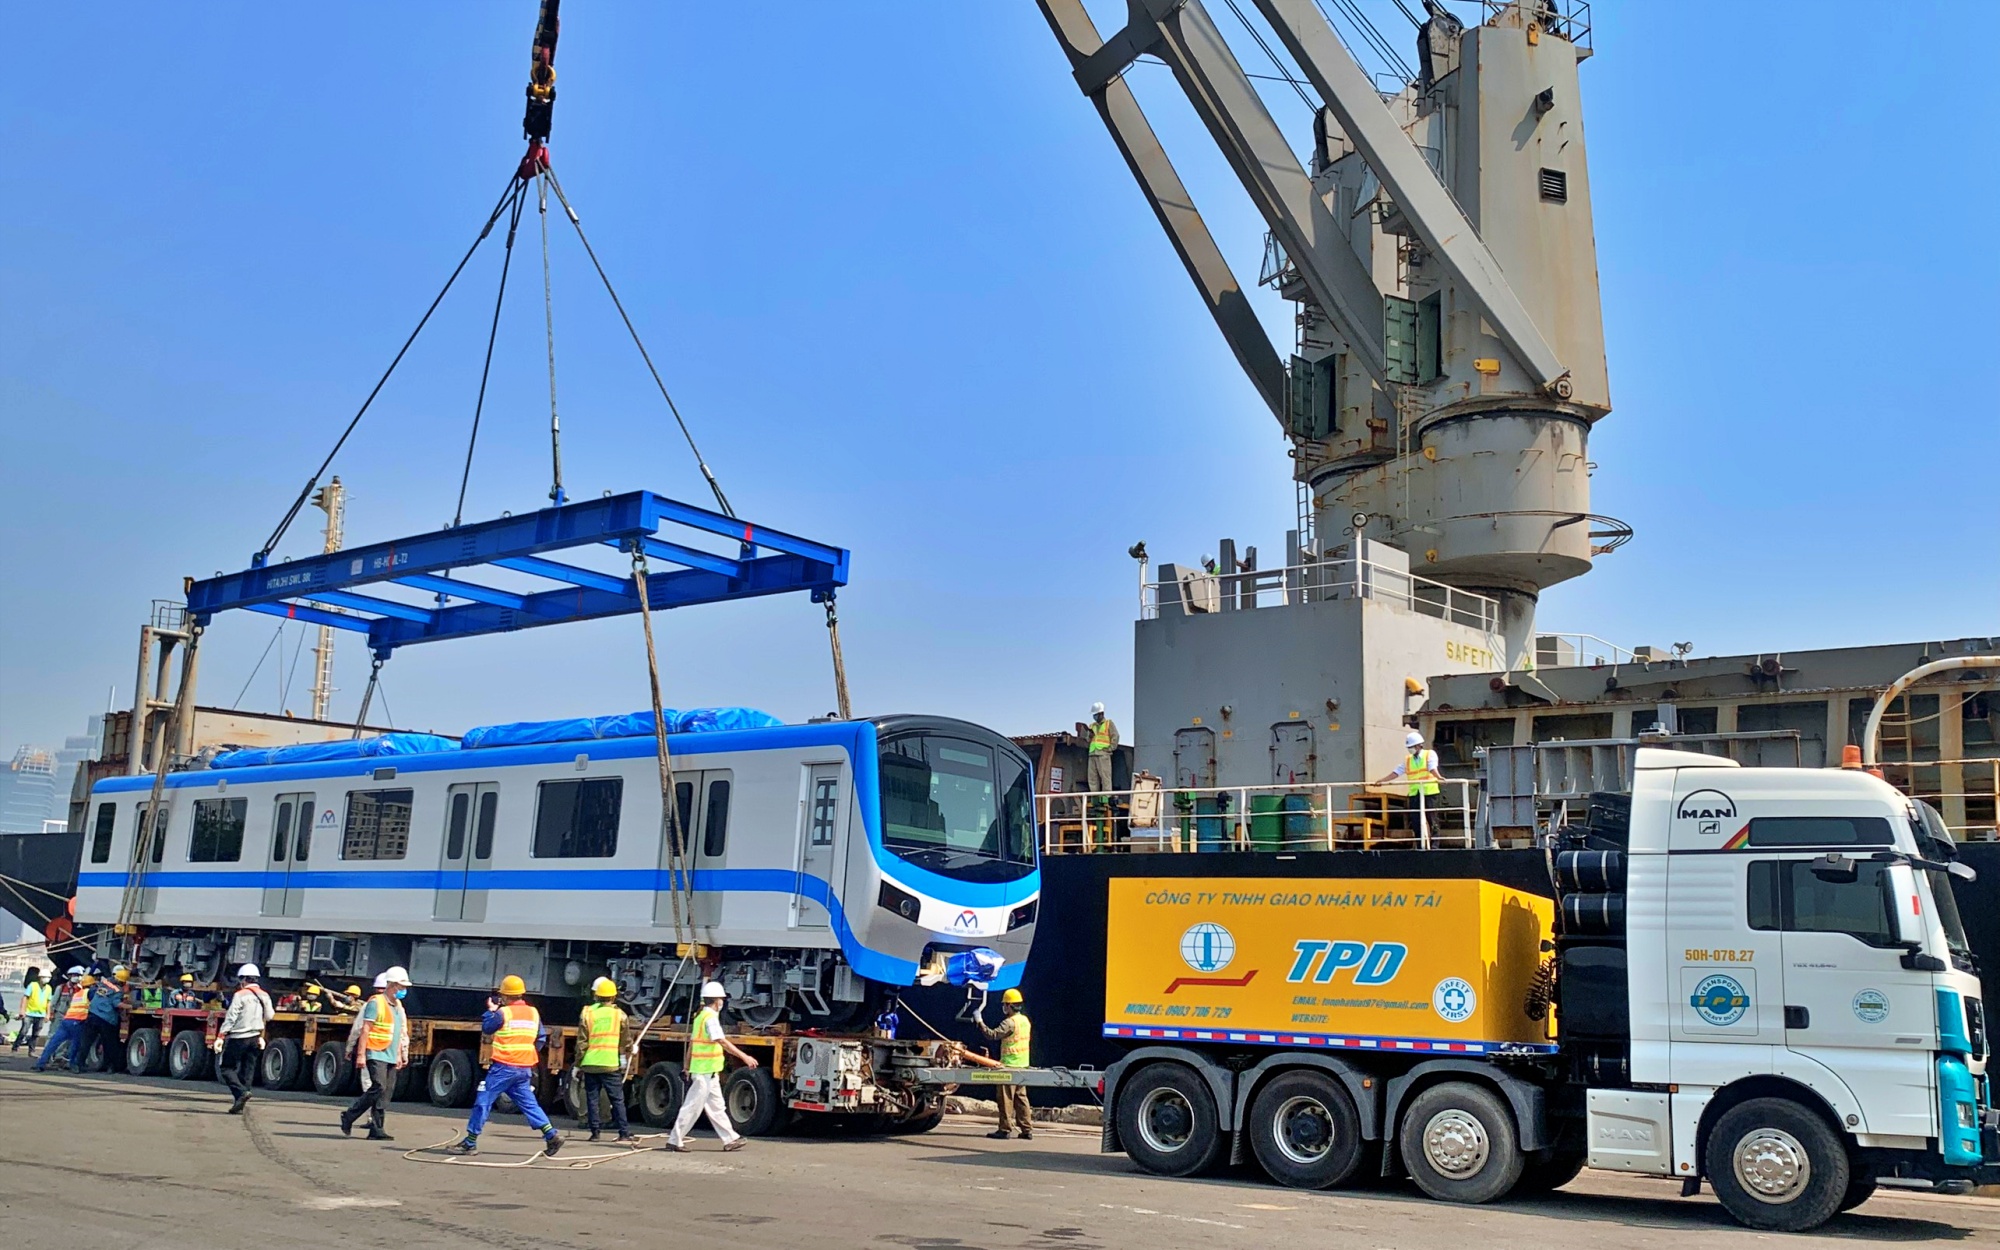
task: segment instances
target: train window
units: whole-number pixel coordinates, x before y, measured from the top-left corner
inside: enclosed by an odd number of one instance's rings
[[[244,830],[247,817],[248,799],[217,799],[195,800],[188,856],[190,862],[236,862],[240,861]]]
[[[912,863],[969,880],[1012,880],[1030,870],[1036,856],[1028,767],[1015,753],[1000,746],[932,733],[899,735],[883,743],[880,756],[881,806],[885,847]]]
[[[720,779],[709,782],[702,845],[702,853],[706,858],[719,858],[724,854],[731,785],[729,780]]]
[[[97,808],[91,843],[90,863],[105,863],[109,861],[117,806],[113,803],[101,803]]]
[[[414,791],[403,788],[349,792],[341,855],[343,860],[401,860],[407,855]]]
[[[480,795],[475,831],[473,855],[476,860],[491,860],[497,817],[497,790],[488,790]]]
[[[690,781],[678,781],[675,787],[675,823],[671,831],[673,855],[684,855],[688,841],[687,833],[693,820],[694,783]]]
[[[540,782],[532,854],[538,858],[568,858],[609,857],[615,854],[622,797],[622,779],[611,777]]]
[[[446,861],[460,861],[465,853],[471,803],[471,794],[460,792],[452,795],[448,820],[445,855]]]
[[[293,860],[294,864],[303,864],[308,860],[315,808],[315,796],[311,794],[298,795],[294,821]]]
[[[160,811],[158,819],[152,822],[152,835],[150,845],[150,861],[154,864],[162,864],[167,831],[166,825],[170,815],[170,808],[164,808]],[[147,814],[151,808],[151,803],[143,803],[138,806],[135,827],[135,842],[144,839],[147,826]]]
[[[810,841],[812,845],[828,846],[832,844],[837,816],[838,778],[822,778],[816,782],[811,811]]]
[[[292,824],[295,808],[295,803],[288,799],[279,801],[275,812],[271,860],[275,865],[285,863],[288,859]]]

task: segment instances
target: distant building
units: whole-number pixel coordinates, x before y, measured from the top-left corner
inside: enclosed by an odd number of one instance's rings
[[[56,813],[55,756],[48,749],[32,746],[23,746],[17,750],[10,764],[0,775],[0,833],[38,834],[43,832],[43,822]],[[62,816],[67,815],[65,802]]]
[[[54,773],[51,818],[66,821],[72,789],[79,769],[83,763],[98,756],[102,740],[105,717],[100,714],[89,717],[85,734],[66,737],[63,747],[54,753],[55,765]]]

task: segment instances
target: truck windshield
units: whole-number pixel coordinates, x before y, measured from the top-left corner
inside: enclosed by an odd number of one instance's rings
[[[886,737],[879,748],[883,841],[890,852],[921,868],[966,880],[993,882],[1012,880],[1033,871],[1036,852],[1028,767],[1015,752],[1000,745],[937,732],[915,732]]]
[[[1925,872],[1953,963],[1962,971],[1977,972],[1977,967],[1956,901],[1951,878],[1947,872],[1931,870]],[[1949,864],[1958,858],[1956,844],[1940,814],[1929,804],[1920,800],[1912,803],[1917,816],[1912,822],[1920,854],[1927,860]]]

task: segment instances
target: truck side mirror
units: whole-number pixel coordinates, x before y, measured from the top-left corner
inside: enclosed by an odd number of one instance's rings
[[[1915,870],[1906,865],[1893,865],[1886,870],[1886,881],[1895,934],[1898,942],[1915,952],[1922,950],[1927,929],[1919,909]]]
[[[1832,884],[1851,884],[1858,879],[1858,869],[1855,861],[1847,855],[1837,852],[1830,852],[1811,861],[1810,871],[1816,879]]]
[[[1947,867],[1947,875],[1969,882],[1976,881],[1978,875],[1976,870],[1969,865],[1958,861],[1951,861]]]

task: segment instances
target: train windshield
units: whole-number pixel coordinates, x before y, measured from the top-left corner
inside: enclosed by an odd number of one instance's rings
[[[931,730],[884,737],[879,751],[883,836],[885,847],[904,860],[925,869],[969,881],[1000,882],[1024,876],[1035,867],[1035,846],[1029,767],[1014,752],[969,738]]]

